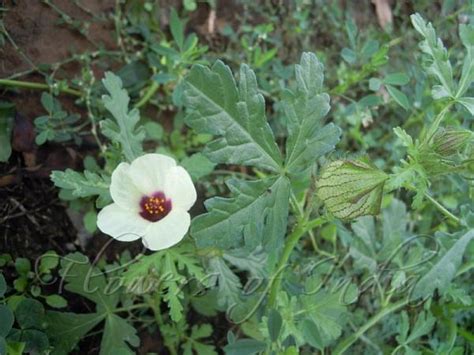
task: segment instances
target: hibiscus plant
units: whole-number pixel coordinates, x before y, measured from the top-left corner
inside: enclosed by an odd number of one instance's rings
[[[259,87],[258,75],[245,63],[236,74],[221,59],[210,65],[196,63],[180,80],[175,90],[188,132],[199,139],[198,149],[186,159],[146,144],[147,139],[138,108],[131,108],[129,95],[118,76],[108,71],[102,81],[106,93],[102,98],[105,119],[98,124],[104,165],[94,171],[54,171],[51,177],[65,200],[93,199],[98,212],[97,228],[122,247],[139,246],[140,253],[123,253],[111,264],[90,260],[78,253],[67,255],[58,265],[64,289],[91,301],[91,313],[82,314],[48,311],[44,316],[54,347],[61,353],[74,350],[81,339],[99,324],[104,324],[101,354],[133,353],[139,342],[135,325],[140,322],[159,332],[170,353],[214,354],[220,346],[228,354],[294,354],[303,349],[341,355],[360,341],[375,353],[387,352],[366,336],[377,326],[382,342],[396,338],[392,353],[461,353],[473,335],[468,324],[451,318],[458,306],[473,308],[455,281],[467,276],[473,264],[462,259],[474,236],[473,206],[466,205],[454,212],[431,187],[440,181],[468,181],[474,174],[472,151],[473,132],[468,129],[474,110],[470,89],[474,76],[474,26],[465,24],[458,29],[464,50],[462,64],[452,68],[448,53],[431,24],[415,13],[411,20],[421,39],[420,48],[424,73],[432,85],[426,99],[434,102],[435,111],[426,116],[424,127],[417,133],[405,127],[392,127],[396,142],[406,153],[389,166],[367,155],[336,152],[339,143],[347,133],[326,118],[339,89],[325,88],[324,73],[332,64],[312,52],[305,52],[286,82],[271,97]],[[428,237],[416,234],[407,216],[424,208],[432,208],[445,228]],[[226,344],[217,345],[212,341],[213,326],[209,323],[193,324],[194,313],[206,317],[225,316],[229,326]],[[406,79],[401,76],[383,80],[371,78],[371,86],[386,92],[402,107],[412,103],[396,86]],[[379,47],[370,58],[373,67],[387,60],[387,47]],[[416,342],[434,329],[436,323],[439,331],[436,345]],[[369,316],[356,311],[361,303],[370,308]],[[389,314],[399,326],[384,325]],[[462,340],[453,340],[456,331]],[[401,200],[412,201],[408,207]]]

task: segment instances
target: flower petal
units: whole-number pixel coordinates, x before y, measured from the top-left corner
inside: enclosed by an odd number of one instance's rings
[[[112,173],[110,189],[111,196],[114,202],[124,209],[135,211],[139,211],[139,204],[142,194],[137,188],[133,182],[129,174],[130,170],[130,165],[126,163],[120,163],[117,167]]]
[[[181,209],[173,209],[166,217],[159,221],[152,223],[145,236],[143,239],[143,243],[149,250],[160,250],[168,248],[176,244],[182,240],[189,228],[191,221],[190,215],[185,211]]]
[[[195,204],[197,197],[196,190],[189,174],[185,169],[179,166],[169,169],[165,177],[164,192],[167,198],[171,199],[172,208],[176,207],[187,211]]]
[[[148,195],[158,191],[162,191],[165,179],[165,176],[168,170],[177,165],[174,159],[165,155],[159,154],[146,154],[134,160],[131,164],[129,174],[135,184],[143,194]]]
[[[125,242],[128,242],[136,240],[145,236],[151,224],[151,223],[147,221],[134,212],[124,209],[114,202],[113,204],[107,206],[100,211],[98,215],[97,224],[98,228],[104,233],[109,235],[115,239]]]

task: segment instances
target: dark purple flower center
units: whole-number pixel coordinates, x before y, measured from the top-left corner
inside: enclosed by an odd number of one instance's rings
[[[172,205],[171,200],[166,198],[165,194],[162,192],[156,192],[149,196],[143,196],[140,202],[140,209],[141,207],[140,216],[149,221],[154,222],[158,221],[165,217],[171,211]]]

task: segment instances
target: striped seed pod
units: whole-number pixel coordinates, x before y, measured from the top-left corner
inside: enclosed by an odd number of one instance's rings
[[[355,160],[339,160],[331,163],[324,168],[317,184],[317,195],[324,203],[328,211],[338,218],[344,220],[348,220],[365,215],[377,215],[380,211],[381,200],[383,195],[383,186],[388,177],[384,172],[363,161]]]
[[[448,127],[449,128],[440,128],[435,135],[433,139],[433,150],[438,154],[444,157],[450,156],[455,154],[461,151],[473,137],[473,133],[468,130],[457,129]]]

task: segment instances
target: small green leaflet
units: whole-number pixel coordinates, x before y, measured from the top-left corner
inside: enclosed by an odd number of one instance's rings
[[[229,198],[216,197],[208,200],[205,203],[208,213],[199,216],[194,219],[191,228],[191,234],[196,240],[198,247],[215,247],[223,249],[235,248],[244,246],[253,251],[259,244],[263,245],[266,251],[273,255],[272,260],[276,260],[275,251],[281,250],[281,241],[286,231],[288,212],[289,191],[290,187],[288,179],[281,176],[252,181],[244,181],[232,179],[227,181],[227,185],[235,197]]]
[[[447,290],[459,267],[462,261],[463,255],[468,245],[474,238],[474,230],[471,230],[458,239],[450,249],[436,262],[428,272],[424,274],[416,284],[411,295],[411,299],[425,298],[431,296],[436,289],[438,289],[442,295]]]
[[[134,263],[129,266],[127,271],[122,274],[122,283],[134,292],[139,294],[146,291],[142,289],[146,284],[152,284],[155,280],[161,287],[162,298],[167,304],[170,310],[170,315],[173,321],[177,322],[183,319],[184,313],[184,309],[182,302],[184,295],[182,291],[182,285],[186,284],[186,275],[189,275],[200,282],[205,279],[205,275],[195,255],[194,249],[190,248],[188,244],[183,244],[174,248],[156,252],[150,255],[141,257]],[[155,279],[155,274],[159,274],[161,279]],[[137,282],[137,280],[146,280],[146,282]]]
[[[128,93],[123,87],[121,79],[117,76],[108,71],[102,81],[109,94],[102,97],[105,108],[111,113],[115,120],[107,119],[101,122],[101,129],[103,134],[111,140],[120,143],[122,151],[127,160],[131,161],[143,154],[142,143],[146,135],[143,127],[135,128],[139,120],[139,112],[136,108],[129,111],[128,107],[130,100]]]
[[[53,171],[50,176],[55,185],[65,190],[69,190],[75,198],[84,198],[94,196],[98,196],[97,203],[98,207],[102,207],[111,202],[110,191],[109,193],[110,177],[104,175],[100,175],[86,170],[82,174],[71,169],[67,169],[64,171]]]
[[[295,71],[297,83],[297,87],[295,92],[288,91],[283,103],[289,134],[286,146],[286,169],[292,174],[298,174],[310,167],[320,156],[332,150],[340,139],[341,131],[338,127],[331,123],[323,126],[324,122],[323,118],[328,112],[330,108],[328,95],[322,92],[323,78],[323,66],[313,53],[303,53],[300,64],[295,66]]]
[[[378,215],[380,208],[384,183],[388,179],[388,175],[365,162],[352,160],[339,160],[329,164],[324,168],[317,184],[317,195],[324,203],[326,207],[335,217],[343,220],[347,220],[366,215]]]
[[[271,129],[266,119],[264,98],[258,91],[255,73],[246,65],[241,65],[239,87],[237,87],[230,68],[220,61],[218,61],[210,68],[200,65],[194,65],[185,80],[184,100],[189,112],[185,122],[198,133],[212,134],[220,137],[207,145],[204,152],[213,162],[218,163],[248,165],[277,172],[281,171],[282,159]]]
[[[430,22],[428,23],[417,13],[410,16],[414,28],[425,38],[420,44],[420,49],[426,54],[429,61],[427,69],[429,73],[438,79],[447,95],[453,97],[455,93],[453,75],[451,64],[448,57],[448,53],[441,40],[437,38],[435,30]]]

